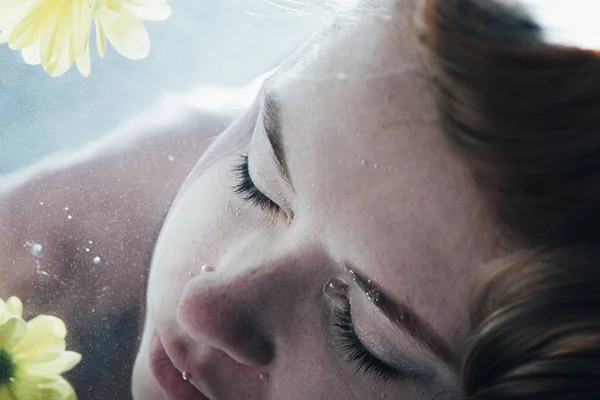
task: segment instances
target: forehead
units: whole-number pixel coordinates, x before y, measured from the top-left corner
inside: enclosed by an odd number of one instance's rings
[[[335,26],[300,51],[294,61],[282,69],[274,83],[281,102],[283,141],[290,173],[296,189],[296,206],[308,216],[300,221],[311,236],[318,235],[333,256],[349,260],[394,297],[409,304],[456,349],[465,334],[465,296],[472,270],[487,257],[488,247],[480,199],[469,179],[468,172],[448,148],[437,125],[434,107],[427,93],[427,87],[410,27],[409,7],[404,9],[375,9],[345,22],[336,21]]]

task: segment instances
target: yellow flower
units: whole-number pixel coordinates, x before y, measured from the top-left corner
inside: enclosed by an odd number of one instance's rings
[[[100,57],[105,54],[107,38],[119,53],[128,58],[134,60],[145,58],[149,54],[150,43],[147,31],[140,19],[155,21],[164,20],[170,16],[171,10],[165,0],[0,0],[0,43],[7,43],[12,49],[21,50],[26,62],[33,65],[41,64],[46,72],[54,77],[64,74],[75,61],[81,75],[88,76],[91,71],[89,46],[91,26],[93,20],[96,30],[96,43]]]
[[[60,375],[74,367],[81,359],[80,354],[65,350],[66,327],[62,320],[53,316],[39,315],[26,323],[22,318],[22,303],[17,297],[11,297],[5,302],[0,299],[0,400],[76,400],[76,395],[71,385]]]

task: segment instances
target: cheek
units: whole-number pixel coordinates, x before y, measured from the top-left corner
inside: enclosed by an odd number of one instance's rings
[[[205,173],[193,182],[189,182],[181,191],[164,224],[155,248],[151,269],[148,291],[148,304],[150,313],[154,313],[160,309],[172,310],[176,308],[181,292],[186,283],[199,274],[202,266],[206,264],[214,266],[226,251],[231,243],[249,229],[247,210],[231,189],[235,184],[230,168],[238,158],[229,155],[210,167]]]

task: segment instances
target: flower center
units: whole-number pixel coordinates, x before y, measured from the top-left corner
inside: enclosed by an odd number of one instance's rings
[[[0,349],[0,387],[1,387],[12,382],[17,366],[11,353],[6,349]]]

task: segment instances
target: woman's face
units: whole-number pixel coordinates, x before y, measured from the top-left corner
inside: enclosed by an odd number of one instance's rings
[[[412,10],[404,1],[392,8],[378,8],[339,20],[307,43],[268,80],[252,107],[222,135],[202,157],[178,195],[157,242],[149,283],[147,321],[134,375],[134,394],[137,399],[305,399],[430,398],[442,391],[456,389],[458,383],[455,368],[463,354],[467,327],[465,308],[471,270],[486,259],[490,248],[482,221],[483,208],[464,168],[445,146],[426,87],[409,23]]]

